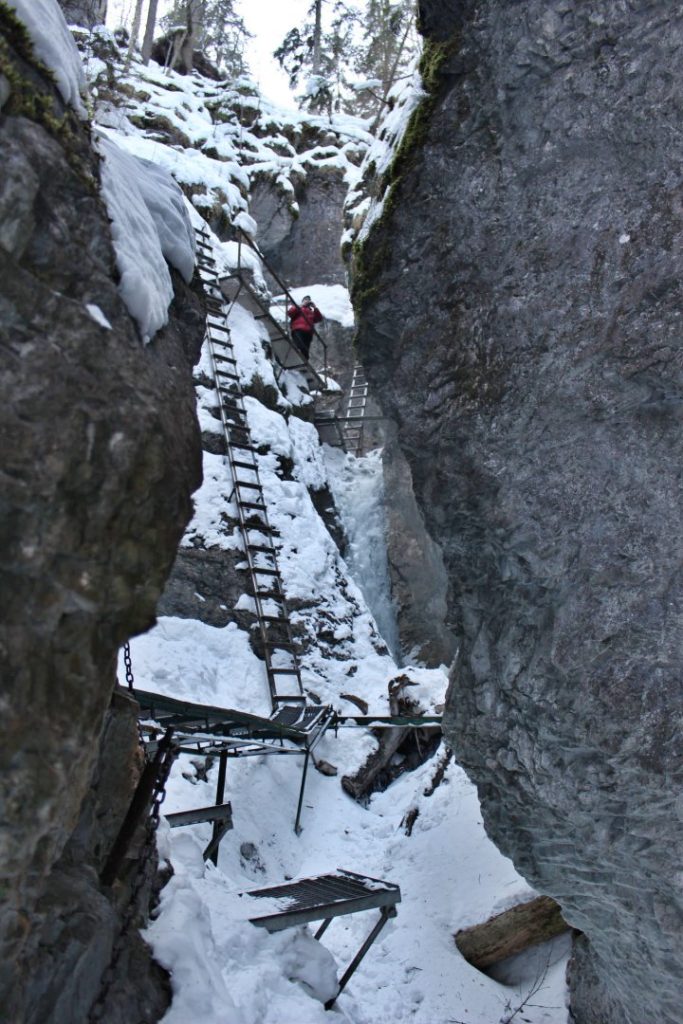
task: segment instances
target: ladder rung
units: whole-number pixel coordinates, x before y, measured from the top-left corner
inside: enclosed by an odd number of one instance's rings
[[[239,505],[243,508],[266,512],[267,510],[265,505],[255,503],[240,501]]]
[[[254,596],[260,599],[269,599],[280,600],[280,601],[284,598],[284,594],[280,591],[257,591]]]
[[[306,699],[305,695],[301,694],[297,695],[283,695],[273,694],[273,700],[279,702],[306,703]]]
[[[238,449],[241,451],[248,451],[257,454],[258,450],[253,445],[245,443],[233,441],[231,443],[233,447]]]
[[[247,548],[250,552],[267,554],[275,557],[276,553],[274,547],[270,546],[262,545],[257,545],[248,543]]]
[[[284,675],[299,676],[299,673],[297,669],[293,667],[283,668],[278,668],[270,667],[268,670],[270,674],[277,675]]]
[[[257,532],[272,536],[279,536],[279,530],[275,527],[261,521],[250,524],[248,520],[245,524],[245,529],[248,531]]]
[[[235,480],[235,485],[239,487],[243,487],[254,490],[262,490],[260,482],[249,482],[241,480]]]
[[[252,463],[248,463],[237,459],[232,459],[232,465],[236,467],[243,468],[254,472],[258,472],[258,467],[256,461]]]
[[[271,640],[263,640],[264,647],[268,647],[274,649],[278,649],[295,652],[298,648],[289,640],[285,641]]]
[[[269,623],[289,626],[290,625],[288,617],[272,616],[260,616],[262,623]]]
[[[264,575],[279,579],[280,575],[279,569],[262,568],[254,565],[252,568],[253,574]]]

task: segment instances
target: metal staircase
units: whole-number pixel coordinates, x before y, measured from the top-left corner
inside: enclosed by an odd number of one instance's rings
[[[322,366],[317,369],[295,346],[289,334],[286,323],[282,323],[273,316],[269,302],[253,284],[251,263],[244,257],[244,252],[248,252],[251,261],[254,255],[277,283],[288,304],[296,304],[286,284],[282,281],[270,265],[261,251],[247,234],[238,228],[237,237],[237,263],[228,273],[220,277],[218,285],[223,295],[232,306],[237,301],[265,326],[272,354],[276,381],[280,382],[285,371],[292,370],[302,372],[310,389],[316,392],[324,392],[327,387],[327,345],[319,333],[313,328],[313,336],[322,358]]]
[[[286,704],[305,704],[300,669],[273,538],[278,533],[269,521],[257,461],[257,453],[251,438],[244,402],[244,397],[227,320],[227,315],[209,235],[203,228],[196,231],[198,266],[207,299],[206,331],[216,387],[220,401],[220,410],[240,528],[242,534],[273,709]]]

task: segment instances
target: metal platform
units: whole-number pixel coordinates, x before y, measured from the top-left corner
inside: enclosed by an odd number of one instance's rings
[[[228,757],[303,755],[302,775],[295,821],[295,832],[299,833],[308,766],[311,754],[329,727],[335,724],[335,714],[330,705],[285,704],[276,708],[268,718],[236,710],[198,704],[135,688],[127,691],[136,699],[140,707],[141,728],[148,736],[148,749],[154,752],[156,741],[155,736],[171,726],[179,752],[203,757],[218,756],[219,764],[216,803],[223,803]]]
[[[165,814],[166,820],[171,828],[182,827],[206,822],[214,825],[212,838],[204,850],[202,855],[204,860],[211,859],[217,865],[218,853],[218,848],[222,839],[227,832],[233,828],[232,812],[231,803],[218,803],[212,806]]]
[[[332,873],[295,880],[281,885],[248,891],[238,895],[243,898],[268,900],[267,910],[260,915],[256,905],[254,915],[249,917],[251,924],[274,932],[320,920],[322,924],[315,934],[315,939],[320,939],[332,920],[337,917],[375,908],[380,910],[379,918],[340,979],[336,995],[325,1004],[325,1009],[330,1009],[390,917],[396,916],[396,905],[401,899],[400,888],[397,884],[339,869]]]

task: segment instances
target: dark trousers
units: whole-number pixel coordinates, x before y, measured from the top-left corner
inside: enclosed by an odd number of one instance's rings
[[[298,329],[291,332],[293,343],[308,362],[309,352],[312,339],[312,332]]]

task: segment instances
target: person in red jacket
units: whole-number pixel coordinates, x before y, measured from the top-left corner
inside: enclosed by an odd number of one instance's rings
[[[287,313],[291,323],[291,334],[293,342],[304,357],[308,361],[314,326],[322,320],[322,315],[308,295],[303,297],[300,305],[293,304],[288,308]]]

